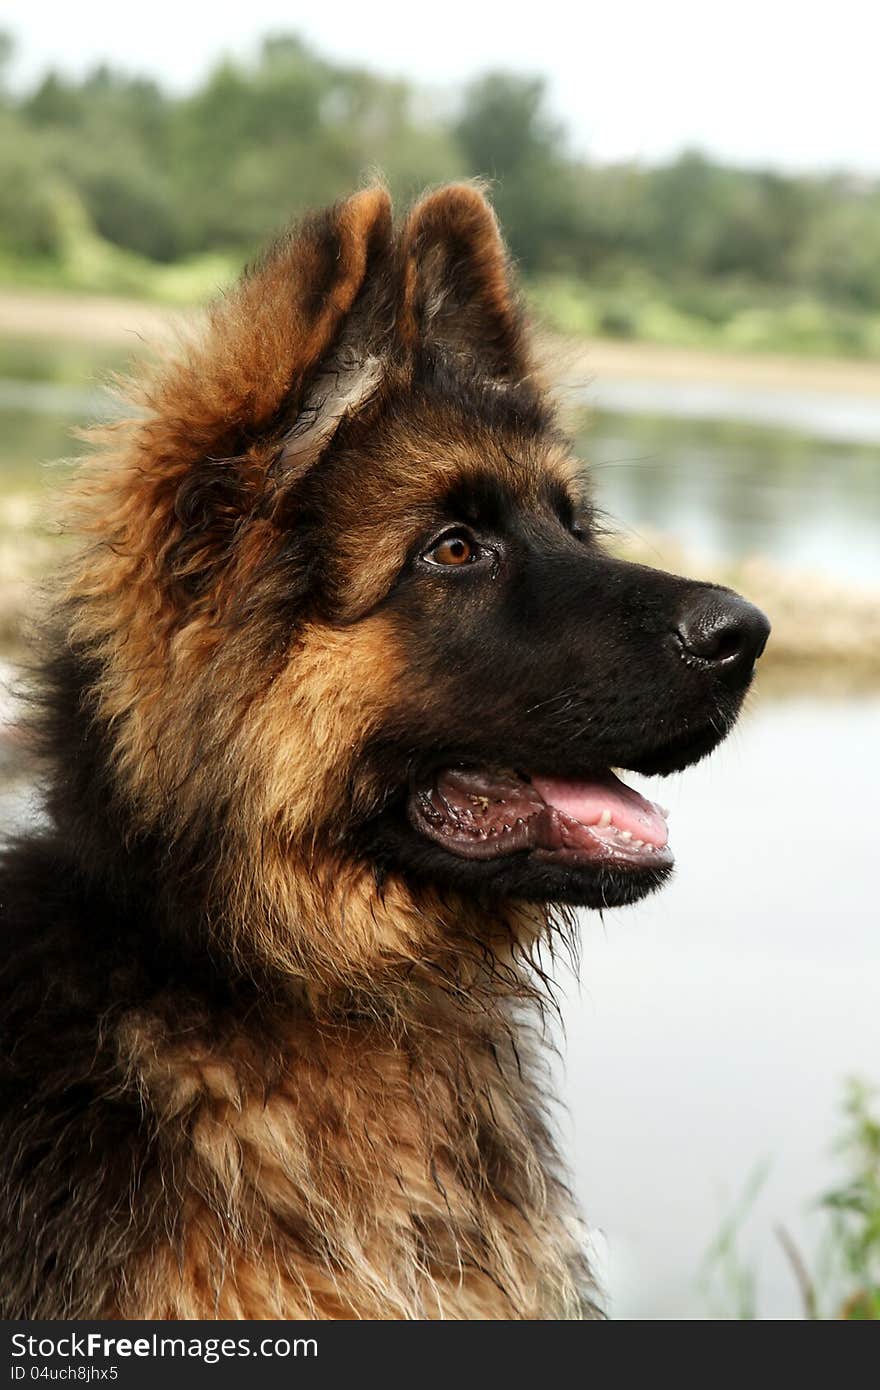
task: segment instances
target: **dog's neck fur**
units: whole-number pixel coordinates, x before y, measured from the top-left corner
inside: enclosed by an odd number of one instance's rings
[[[380,893],[370,875],[346,895],[313,893],[298,908],[311,913],[306,940],[329,942],[323,959],[288,975],[289,948],[270,974],[282,920],[264,922],[267,956],[257,990],[240,985],[235,1005],[154,999],[123,1019],[118,1040],[128,1072],[167,1136],[177,1135],[174,1167],[188,1194],[173,1239],[131,1274],[130,1309],[152,1317],[549,1317],[593,1315],[592,1286],[581,1255],[582,1237],[560,1171],[545,1102],[549,1093],[539,984],[525,960],[541,915],[515,904],[495,916],[493,929],[467,899],[415,898],[403,885],[390,881]],[[360,949],[364,971],[344,980],[334,975],[332,945],[343,934],[349,963]],[[423,947],[428,919],[437,940],[436,954],[414,961],[407,937],[408,913]]]
[[[537,1074],[523,1021],[503,1017],[459,1008],[445,990],[433,989],[404,1023],[362,1015],[334,1024],[278,1013],[269,1036],[237,1035],[210,1038],[192,1026],[185,1040],[162,1036],[158,1017],[131,1020],[125,1042],[138,1085],[168,1135],[186,1131],[177,1166],[188,1194],[179,1228],[162,1251],[131,1271],[130,1306],[152,1317],[493,1317],[553,1317],[590,1314],[590,1285],[544,1114],[544,1078]]]

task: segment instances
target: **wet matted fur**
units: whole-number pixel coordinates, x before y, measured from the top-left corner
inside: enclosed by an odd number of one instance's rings
[[[627,831],[613,846],[553,807],[575,777],[604,795],[611,765],[664,772],[702,757],[732,725],[763,639],[753,616],[720,642],[717,615],[739,602],[724,591],[615,561],[601,552],[583,474],[559,431],[534,365],[497,223],[478,189],[457,185],[428,195],[396,226],[385,191],[372,187],[295,228],[211,312],[205,332],[139,382],[131,418],[100,432],[68,504],[85,541],[64,582],[42,675],[41,739],[47,768],[47,824],[8,847],[0,874],[3,1045],[0,1070],[0,1312],[6,1318],[547,1318],[597,1315],[582,1233],[555,1150],[540,1036],[545,989],[538,953],[565,932],[569,907],[631,901],[662,883],[670,866],[649,808],[645,843]]]

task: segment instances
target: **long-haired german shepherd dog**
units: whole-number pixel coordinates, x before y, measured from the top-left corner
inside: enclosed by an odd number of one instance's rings
[[[45,824],[9,846],[0,873],[2,1028],[0,1143],[0,1310],[5,1318],[549,1318],[597,1315],[597,1301],[547,1115],[547,1083],[533,1044],[544,989],[537,949],[564,929],[570,908],[629,904],[664,883],[672,863],[664,815],[610,770],[667,773],[699,760],[731,729],[769,629],[763,615],[727,590],[622,562],[602,552],[583,474],[557,427],[532,358],[498,226],[478,189],[454,185],[428,195],[397,226],[385,190],[373,187],[302,223],[212,309],[205,334],[147,375],[131,418],[105,430],[72,498],[86,542],[66,578],[45,660],[41,731],[48,767]]]

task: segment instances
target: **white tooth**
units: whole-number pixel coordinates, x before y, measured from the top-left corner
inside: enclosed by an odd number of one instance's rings
[[[620,838],[625,841],[629,841],[632,840],[632,832],[626,831],[620,831]]]
[[[598,822],[599,828],[607,828],[611,823],[611,819],[612,819],[610,811],[606,808],[602,812]]]
[[[640,849],[643,847],[644,843],[641,839],[635,839],[632,843],[633,848]]]

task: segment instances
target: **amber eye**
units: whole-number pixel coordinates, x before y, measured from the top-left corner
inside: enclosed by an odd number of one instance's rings
[[[471,538],[463,532],[455,532],[442,537],[425,555],[425,559],[431,563],[443,566],[462,566],[471,562],[477,557],[477,547]]]

